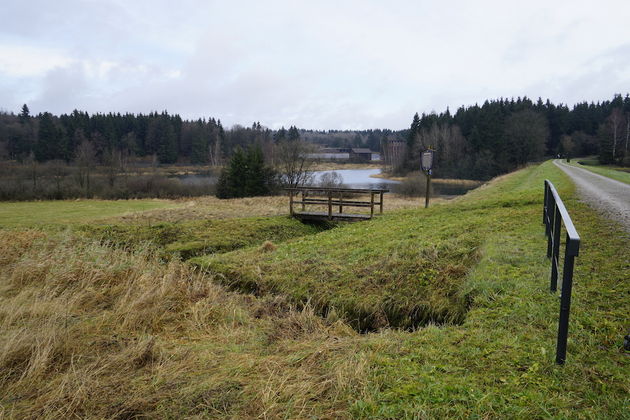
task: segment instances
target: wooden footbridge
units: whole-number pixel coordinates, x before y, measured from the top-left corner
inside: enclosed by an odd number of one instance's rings
[[[373,218],[375,211],[375,206],[379,206],[379,213],[383,214],[383,194],[390,191],[386,189],[362,189],[340,188],[309,187],[286,188],[289,195],[289,207],[291,216],[304,220],[321,220],[354,221],[367,220]],[[371,213],[348,213],[347,208],[369,208]],[[296,206],[300,206],[300,210],[296,211]]]

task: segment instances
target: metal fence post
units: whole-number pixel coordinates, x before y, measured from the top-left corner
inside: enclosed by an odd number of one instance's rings
[[[556,356],[556,363],[560,364],[564,364],[566,359],[566,355],[568,335],[570,309],[572,286],[572,277],[574,265],[574,256],[570,255],[568,248],[565,253],[565,258],[563,270],[563,276],[560,303],[560,311],[558,329]],[[567,243],[569,243],[569,239],[567,236]]]
[[[559,209],[556,207],[553,212],[554,213],[553,226],[551,231],[553,240],[552,241],[552,264],[550,284],[550,291],[557,291],[558,268],[560,242],[561,234],[561,217]]]

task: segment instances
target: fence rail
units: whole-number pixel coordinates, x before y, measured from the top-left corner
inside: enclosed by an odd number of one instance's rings
[[[286,188],[289,194],[289,208],[291,216],[307,219],[332,220],[360,220],[373,218],[374,214],[375,206],[379,206],[379,213],[383,214],[383,195],[390,190],[384,189],[363,189],[341,188],[309,187]],[[349,207],[362,208],[370,208],[370,214],[355,214],[344,212],[344,209]],[[306,212],[306,206],[325,206],[328,212]],[[369,195],[369,201],[361,199],[361,196]],[[301,205],[301,211],[295,211],[295,205]],[[333,212],[334,209],[338,209],[338,212]],[[378,202],[374,199],[378,196]]]
[[[553,185],[549,180],[544,180],[544,189],[543,221],[547,238],[547,257],[551,259],[550,290],[556,293],[559,273],[561,236],[562,225],[564,225],[566,233],[565,249],[563,261],[562,278],[562,285],[560,299],[560,309],[556,353],[556,363],[564,365],[566,358],[569,318],[573,280],[574,260],[579,255],[580,237],[561,198]]]

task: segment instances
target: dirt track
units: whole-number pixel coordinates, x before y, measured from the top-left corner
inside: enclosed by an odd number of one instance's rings
[[[553,162],[570,176],[576,185],[580,197],[586,202],[607,217],[620,223],[627,232],[630,233],[630,185],[596,174],[584,169],[568,165],[559,160]]]

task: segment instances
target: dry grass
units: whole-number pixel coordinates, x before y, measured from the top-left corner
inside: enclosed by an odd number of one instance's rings
[[[369,169],[381,169],[383,165],[376,163],[351,163],[347,162],[325,161],[321,161],[315,163],[310,169],[314,171],[337,170]]]
[[[46,237],[40,232],[0,232],[0,406],[8,418],[105,418],[166,417],[275,418],[287,414],[293,418],[347,416],[349,393],[361,394],[366,366],[364,355],[357,353],[357,334],[338,320],[318,318],[310,308],[296,312],[280,298],[261,299],[229,293],[206,277],[179,263],[160,265],[147,253],[128,253],[62,234]]]
[[[149,224],[161,222],[178,222],[188,220],[237,218],[245,217],[287,215],[289,211],[288,196],[275,196],[228,199],[221,199],[211,196],[206,196],[193,199],[181,200],[173,200],[173,204],[181,204],[174,208],[153,210],[126,214],[122,216],[110,218],[102,221],[104,223],[116,223]],[[388,212],[394,210],[412,208],[423,205],[416,199],[393,194],[386,194],[384,200],[384,211]],[[435,200],[436,203],[442,200]]]
[[[483,184],[483,181],[464,179],[433,178],[432,181],[434,183],[448,185],[454,185],[471,188],[476,188]],[[410,172],[407,176],[401,177],[391,176],[387,173],[382,173],[370,176],[374,178],[379,178],[392,180],[401,182],[411,177],[418,176],[422,174],[420,171]]]

